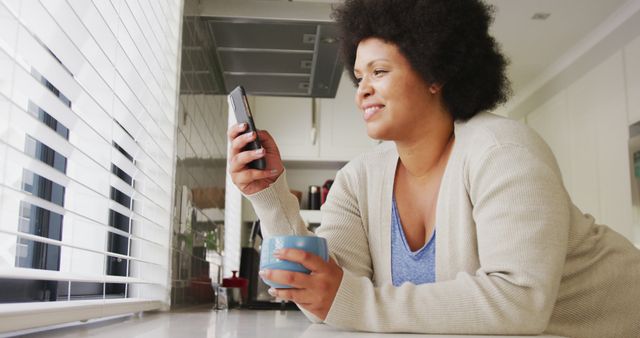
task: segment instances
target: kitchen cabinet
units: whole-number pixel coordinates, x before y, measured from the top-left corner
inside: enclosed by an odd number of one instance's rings
[[[626,92],[628,111],[629,125],[640,121],[640,36],[638,36],[624,48],[625,73],[626,77]]]
[[[278,145],[282,158],[286,160],[319,160],[319,145],[317,139],[317,128],[312,109],[312,100],[307,98],[253,96],[253,103],[250,102],[255,122],[257,128],[267,130],[273,137]]]
[[[347,76],[343,75],[335,99],[314,99],[306,98],[253,96],[250,100],[256,125],[260,129],[268,130],[277,142],[283,160],[300,161],[345,162],[351,160],[356,156],[373,148],[378,142],[369,138],[366,133],[366,129],[359,110],[354,103],[355,88]]]
[[[372,149],[379,142],[368,137],[365,124],[362,117],[362,113],[355,103],[355,97],[356,89],[352,82],[346,73],[343,73],[335,99],[323,99],[319,100],[320,108],[320,158],[324,160],[342,160],[347,161],[368,150]]]
[[[566,187],[574,203],[585,213],[592,214],[598,223],[607,225],[632,240],[632,224],[630,168],[628,153],[628,118],[626,105],[624,61],[622,52],[618,52],[589,71],[555,96],[527,115],[527,123],[541,135],[549,145],[558,160]]]

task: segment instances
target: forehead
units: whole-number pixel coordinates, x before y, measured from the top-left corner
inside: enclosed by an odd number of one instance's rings
[[[379,60],[384,60],[394,62],[398,61],[403,62],[404,58],[395,44],[387,42],[378,38],[368,38],[361,41],[358,45],[356,53],[356,61],[355,59],[354,69],[365,68],[372,62]]]

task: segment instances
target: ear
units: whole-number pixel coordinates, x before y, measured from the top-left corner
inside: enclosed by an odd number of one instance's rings
[[[435,95],[436,93],[440,92],[443,86],[439,84],[431,84],[429,88],[430,93]]]

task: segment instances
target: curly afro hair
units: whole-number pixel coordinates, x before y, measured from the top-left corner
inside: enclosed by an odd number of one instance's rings
[[[494,8],[478,0],[346,0],[344,4],[335,8],[332,16],[337,21],[341,35],[340,40],[344,62],[354,82],[356,82],[353,72],[358,44],[363,40],[372,37],[379,38],[398,47],[414,69],[428,84],[442,84],[442,95],[445,107],[455,120],[467,120],[480,112],[492,109],[506,101],[511,93],[509,81],[504,73],[508,62],[501,52],[499,45],[487,32],[493,20]]]

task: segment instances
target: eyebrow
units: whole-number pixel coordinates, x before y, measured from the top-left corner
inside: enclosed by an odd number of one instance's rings
[[[389,62],[389,59],[383,58],[379,58],[381,59],[376,59],[372,60],[366,64],[365,68],[369,68],[373,63],[380,61],[385,61]],[[357,68],[356,69],[354,64],[354,74],[356,71],[360,71]]]

